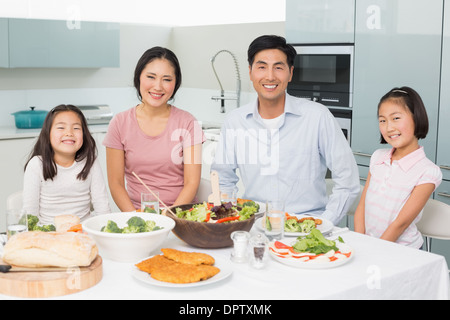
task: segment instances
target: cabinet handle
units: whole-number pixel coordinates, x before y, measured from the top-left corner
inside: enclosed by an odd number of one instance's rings
[[[369,157],[369,159],[372,155],[370,154],[358,152],[353,152],[353,154],[358,156]]]
[[[450,194],[442,192],[440,192],[439,191],[438,196],[447,197],[445,198],[450,198]]]
[[[450,166],[442,165],[439,166],[441,169],[450,170]]]

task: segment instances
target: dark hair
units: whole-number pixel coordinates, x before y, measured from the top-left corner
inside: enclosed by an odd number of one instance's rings
[[[181,85],[182,80],[181,69],[178,59],[174,53],[169,49],[157,46],[147,50],[141,57],[138,62],[135,69],[134,78],[134,87],[136,88],[138,97],[141,102],[142,97],[140,91],[140,77],[144,68],[146,67],[146,65],[156,59],[165,59],[169,61],[174,68],[176,81],[174,91],[172,95],[169,100],[173,98]]]
[[[420,96],[416,91],[409,87],[402,87],[400,88],[395,88],[390,91],[382,97],[378,105],[378,112],[382,103],[383,103],[389,100],[393,102],[403,106],[409,110],[413,116],[415,127],[414,135],[418,139],[424,139],[427,135],[429,128],[429,123],[427,113],[423,101]],[[387,143],[381,134],[380,143],[387,144]]]
[[[280,36],[272,35],[264,35],[255,39],[250,45],[247,52],[249,65],[252,66],[253,64],[255,55],[259,52],[263,50],[270,49],[276,49],[280,50],[287,55],[287,61],[289,68],[293,66],[295,58],[297,54],[295,48],[291,45],[287,43],[285,38]]]
[[[81,122],[83,134],[83,143],[81,147],[77,152],[75,156],[75,161],[80,161],[86,158],[86,163],[83,169],[77,176],[78,179],[82,180],[86,179],[97,156],[96,143],[89,130],[86,119],[80,109],[72,105],[58,105],[48,113],[44,121],[40,134],[28,160],[25,165],[25,170],[29,161],[35,156],[41,156],[43,165],[43,172],[44,180],[51,179],[52,181],[57,172],[57,168],[54,159],[54,151],[51,145],[50,138],[50,133],[55,116],[59,113],[68,111],[75,112],[78,116]]]

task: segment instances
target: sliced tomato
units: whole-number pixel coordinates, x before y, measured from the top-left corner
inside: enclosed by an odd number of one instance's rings
[[[291,249],[292,247],[285,244],[279,241],[275,241],[274,244],[275,248],[280,249]]]

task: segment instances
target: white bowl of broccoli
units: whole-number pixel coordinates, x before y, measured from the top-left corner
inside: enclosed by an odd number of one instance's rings
[[[147,257],[164,242],[168,235],[175,226],[175,222],[171,219],[165,216],[159,214],[140,212],[120,212],[91,217],[82,223],[83,231],[87,232],[95,241],[99,249],[100,255],[104,258],[121,262],[136,262]]]

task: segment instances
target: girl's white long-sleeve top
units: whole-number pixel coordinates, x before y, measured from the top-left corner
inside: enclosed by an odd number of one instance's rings
[[[24,176],[23,201],[23,208],[27,214],[32,214],[38,216],[40,224],[54,224],[54,216],[69,214],[78,216],[82,220],[92,215],[106,214],[110,212],[109,199],[102,171],[98,160],[95,161],[86,180],[77,179],[77,175],[81,172],[85,164],[85,160],[78,162],[75,161],[71,167],[64,167],[57,165],[57,175],[52,179],[44,180],[42,160],[39,156],[35,156],[30,161],[27,166]]]

